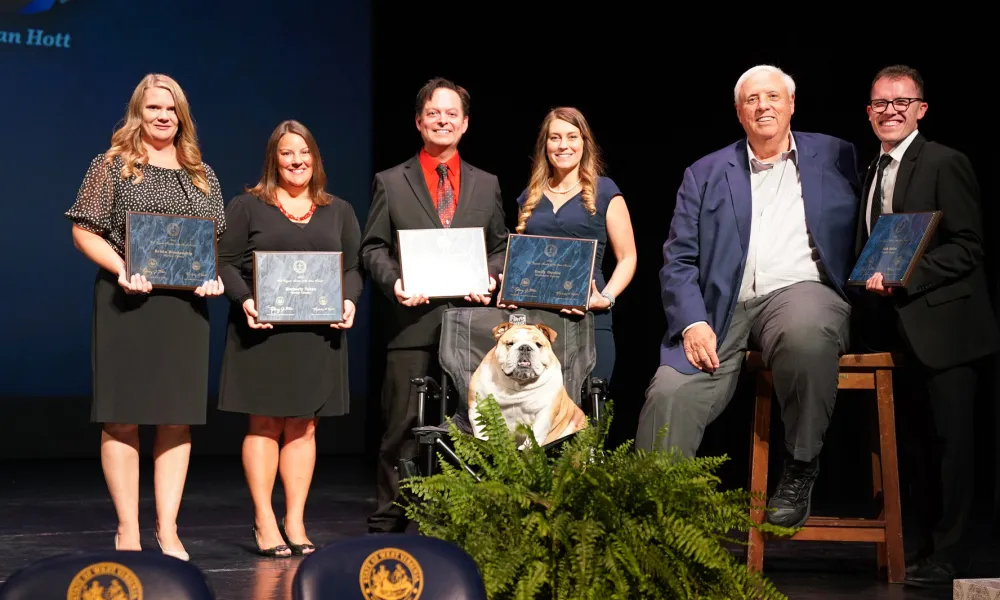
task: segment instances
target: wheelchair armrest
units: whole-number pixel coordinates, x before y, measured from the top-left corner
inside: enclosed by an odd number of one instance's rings
[[[432,394],[437,394],[441,392],[441,388],[434,378],[427,376],[422,377],[412,378],[410,381],[411,385],[417,386],[419,392],[429,392]]]
[[[448,436],[449,432],[448,428],[442,425],[435,426],[422,426],[413,428],[412,432],[418,443],[419,444],[426,444],[433,445],[437,439]]]
[[[449,435],[449,429],[444,425],[437,426],[421,426],[411,429],[419,444],[431,446],[438,451],[443,452],[446,456],[450,458],[455,465],[460,465],[478,482],[482,481],[475,471],[461,461],[452,448],[445,440]],[[431,475],[432,463],[428,461],[427,471],[427,475]],[[430,454],[428,460],[432,461],[433,454]]]

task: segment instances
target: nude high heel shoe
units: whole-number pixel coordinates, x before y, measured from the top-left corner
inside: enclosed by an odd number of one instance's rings
[[[114,546],[116,551],[120,551],[119,544],[119,534],[116,533],[114,540]],[[138,551],[141,551],[141,547],[140,550]]]
[[[189,554],[185,551],[168,551],[163,549],[158,537],[158,533],[154,533],[158,545],[162,553],[169,556],[179,559],[183,561],[189,561]]]

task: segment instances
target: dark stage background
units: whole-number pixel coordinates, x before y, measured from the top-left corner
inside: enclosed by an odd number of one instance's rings
[[[363,0],[318,0],[297,3],[295,12],[282,4],[260,0],[229,4],[186,0],[170,3],[131,2],[127,0],[72,0],[31,2],[43,11],[17,15],[26,0],[6,0],[0,4],[0,177],[5,183],[5,233],[0,238],[0,269],[7,284],[0,305],[5,316],[0,351],[0,406],[9,429],[0,439],[0,457],[97,456],[99,428],[89,422],[91,318],[95,265],[73,247],[70,222],[63,216],[74,200],[90,160],[107,149],[135,86],[147,72],[164,72],[179,81],[190,102],[205,161],[215,169],[226,203],[258,180],[268,136],[281,119],[296,118],[315,134],[328,172],[328,190],[350,202],[362,219],[368,210],[371,169],[371,99],[370,6]],[[368,311],[361,311],[350,334],[352,415],[326,423],[320,447],[329,452],[357,452],[363,444],[364,399],[367,391]],[[217,411],[210,399],[209,425],[193,431],[195,453],[238,454],[247,418]],[[228,299],[210,299],[212,330],[210,394],[215,395],[224,341]]]
[[[74,50],[39,54],[36,48],[0,46],[0,111],[5,123],[0,159],[13,213],[5,236],[0,237],[4,275],[30,293],[6,293],[1,394],[9,435],[0,436],[0,457],[97,456],[97,427],[88,423],[90,293],[94,269],[71,247],[68,222],[63,219],[89,157],[103,149],[135,83],[148,70],[173,72],[190,93],[207,161],[219,172],[227,200],[256,178],[267,133],[282,117],[299,117],[317,133],[335,192],[351,201],[364,225],[373,173],[409,159],[421,143],[413,122],[415,91],[436,75],[452,78],[471,92],[470,126],[459,150],[465,160],[499,176],[511,229],[516,221],[515,199],[527,182],[534,139],[545,112],[556,105],[576,105],[588,118],[631,213],[639,257],[636,276],[613,310],[618,357],[611,389],[616,413],[612,444],[631,438],[646,387],[655,370],[664,323],[657,277],[679,182],[688,163],[743,136],[733,105],[733,85],[743,71],[757,63],[775,63],[794,77],[798,86],[793,129],[833,134],[856,143],[861,170],[877,155],[877,143],[864,112],[871,78],[882,66],[903,61],[923,71],[930,108],[919,129],[928,137],[966,152],[975,166],[983,194],[984,218],[993,288],[997,286],[996,186],[991,169],[1000,162],[992,121],[974,116],[971,83],[981,79],[981,68],[967,60],[968,48],[922,49],[907,45],[875,53],[849,41],[861,28],[823,45],[777,36],[770,50],[739,35],[707,41],[690,20],[695,46],[644,24],[649,15],[622,11],[616,23],[547,22],[542,14],[522,20],[491,14],[489,18],[376,2],[371,14],[363,1],[307,2],[293,15],[270,3],[242,3],[236,12],[188,1],[163,14],[171,31],[162,47],[139,46],[151,31],[150,16],[113,17],[122,3],[73,0],[43,16],[46,30],[74,30]],[[322,452],[374,454],[380,435],[378,411],[385,341],[377,319],[385,300],[368,289],[352,339],[352,416],[323,422],[318,437]],[[865,502],[870,484],[866,423],[874,420],[874,405],[862,395],[843,394],[835,416],[815,497],[818,505]],[[750,388],[743,384],[730,408],[707,432],[703,451],[733,458],[721,472],[727,485],[744,485],[747,472],[751,413]],[[977,484],[984,507],[993,501],[996,476],[996,369],[980,395],[977,418]],[[196,430],[194,454],[239,454],[243,420],[209,409],[209,426]],[[22,18],[0,15],[0,30],[29,27]],[[222,302],[213,313],[216,342],[222,342]],[[179,30],[196,32],[198,43],[182,42]],[[31,310],[8,308],[29,301]]]
[[[633,282],[618,300],[614,312],[617,358],[611,393],[616,407],[610,442],[615,445],[632,438],[646,388],[658,364],[658,346],[665,327],[658,276],[677,191],[684,169],[698,158],[743,136],[734,108],[733,87],[744,70],[758,63],[777,64],[795,79],[797,88],[793,129],[836,135],[856,144],[861,170],[877,157],[878,145],[865,112],[872,77],[881,67],[903,61],[924,74],[929,109],[919,128],[928,137],[968,153],[981,184],[991,275],[997,273],[997,188],[992,169],[1000,163],[993,124],[970,120],[970,82],[978,79],[978,68],[967,60],[969,48],[906,47],[878,52],[850,44],[851,31],[825,44],[810,44],[799,36],[774,36],[769,50],[766,31],[751,39],[735,28],[732,36],[703,39],[696,21],[688,20],[693,42],[686,41],[640,11],[622,10],[598,21],[532,11],[530,16],[491,14],[488,21],[471,15],[448,21],[443,37],[416,25],[428,19],[426,11],[394,8],[374,15],[374,166],[377,171],[401,163],[418,150],[420,140],[413,121],[413,100],[419,86],[433,76],[449,77],[471,93],[470,124],[459,148],[464,160],[499,176],[510,228],[516,225],[516,198],[527,184],[535,139],[545,112],[558,105],[574,105],[585,113],[603,150],[610,175],[621,189],[632,217],[639,262]],[[867,503],[871,499],[870,447],[865,445],[876,417],[874,402],[865,394],[841,392],[814,497],[817,511]],[[748,475],[753,384],[747,379],[722,417],[707,430],[702,452],[732,457],[720,472],[726,485],[745,487]],[[996,369],[991,369],[977,408],[977,484],[982,508],[992,507],[996,474]],[[372,394],[383,370],[378,330],[373,332]],[[378,447],[378,425],[370,418],[366,441],[370,453]],[[776,411],[772,418],[773,446],[777,450],[782,428]],[[613,271],[613,254],[608,250],[607,276]],[[776,483],[778,471],[772,468],[771,485]]]

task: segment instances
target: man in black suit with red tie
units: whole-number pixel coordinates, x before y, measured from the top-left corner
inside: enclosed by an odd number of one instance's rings
[[[881,273],[869,278],[865,328],[861,333],[870,349],[897,349],[905,358],[897,404],[900,421],[900,455],[914,471],[914,500],[920,520],[919,538],[911,545],[905,583],[919,586],[950,585],[957,573],[967,567],[970,557],[968,545],[974,489],[973,413],[978,371],[984,358],[997,351],[999,334],[992,310],[983,263],[982,226],[979,187],[969,159],[959,151],[925,139],[916,128],[928,109],[921,75],[909,66],[883,68],[874,78],[867,110],[872,127],[882,146],[878,157],[867,172],[855,246],[859,255],[876,221],[882,214],[943,211],[942,219],[905,287],[885,288]]]
[[[405,162],[375,175],[373,198],[361,245],[361,259],[372,280],[389,299],[393,309],[385,316],[390,331],[381,400],[384,432],[379,452],[377,510],[367,519],[370,533],[402,532],[408,524],[402,509],[394,504],[399,498],[399,459],[415,459],[418,446],[410,431],[417,425],[417,395],[409,380],[437,372],[439,340],[443,311],[456,303],[407,293],[402,287],[396,235],[397,230],[454,227],[484,227],[490,279],[489,295],[470,294],[465,301],[488,305],[504,262],[508,235],[498,178],[461,160],[456,147],[468,127],[469,93],[446,79],[436,78],[423,85],[416,97],[416,127],[424,141],[421,151]]]

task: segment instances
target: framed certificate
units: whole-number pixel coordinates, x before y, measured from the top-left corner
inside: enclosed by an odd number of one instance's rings
[[[343,275],[343,257],[341,252],[254,251],[253,260],[254,301],[260,323],[285,324],[327,324],[344,322]]]
[[[128,211],[126,215],[125,258],[127,275],[142,274],[154,287],[192,290],[218,277],[218,258],[215,220],[211,218],[155,213]]]
[[[508,243],[503,277],[497,302],[524,307],[534,307],[568,309],[576,308],[584,312],[588,309],[596,258],[597,240],[590,239],[510,234]]]
[[[405,293],[420,294],[429,298],[462,298],[472,293],[489,294],[489,276],[484,228],[480,227],[470,228],[444,228],[397,230],[397,236],[402,286]]]
[[[921,257],[943,214],[940,210],[931,212],[901,213],[885,214],[879,217],[847,282],[848,285],[864,286],[867,280],[876,273],[883,273],[883,287],[903,287],[907,284],[915,266]]]

